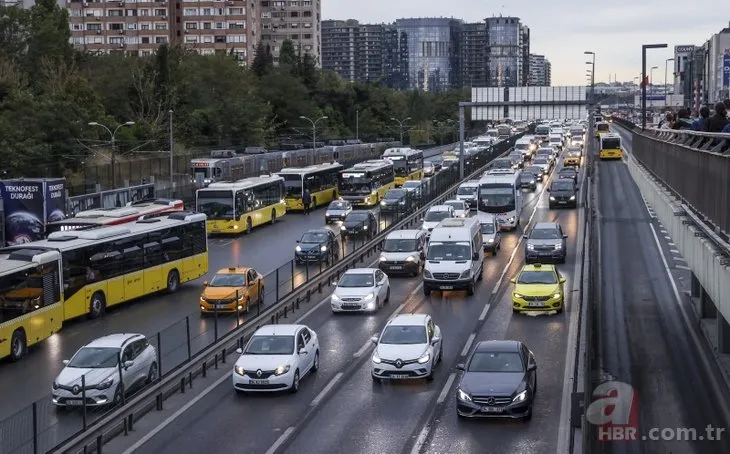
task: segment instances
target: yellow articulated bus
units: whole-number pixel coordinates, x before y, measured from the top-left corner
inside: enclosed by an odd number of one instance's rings
[[[196,210],[207,215],[208,231],[212,234],[231,234],[250,233],[253,228],[268,223],[273,223],[286,213],[284,178],[276,175],[253,177],[231,182],[212,183],[206,188],[196,190]]]
[[[388,190],[395,187],[395,180],[394,167],[392,161],[382,160],[369,160],[358,164],[348,169],[341,171],[339,177],[339,194],[342,199],[349,201],[354,205],[372,207],[378,204]]]
[[[0,358],[9,357],[13,360],[18,360],[27,354],[28,347],[42,341],[61,329],[63,318],[63,284],[61,280],[62,273],[60,252],[51,250],[18,249],[18,250],[0,250]]]
[[[423,177],[423,169],[424,159],[422,151],[409,148],[390,148],[385,151],[382,157],[393,162],[395,177],[395,186],[400,188],[406,181],[413,180],[421,180]]]
[[[208,252],[205,214],[178,212],[164,216],[141,220],[121,226],[100,227],[95,229],[53,232],[47,239],[0,250],[0,295],[3,319],[0,325],[0,357],[8,355],[16,359],[24,355],[28,346],[40,341],[59,330],[63,321],[87,315],[91,318],[102,316],[107,308],[135,299],[162,291],[176,292],[181,284],[201,277],[208,272]],[[28,263],[24,268],[20,263],[23,259]]]
[[[612,133],[605,133],[600,138],[600,144],[599,159],[621,159],[623,155],[621,147],[621,138],[618,134]]]
[[[302,167],[285,168],[276,174],[283,178],[286,192],[285,197],[286,211],[305,209],[304,208],[302,199],[305,188],[309,190],[311,199],[312,209],[321,206],[325,206],[337,198],[338,174],[345,168],[341,164],[334,162]]]

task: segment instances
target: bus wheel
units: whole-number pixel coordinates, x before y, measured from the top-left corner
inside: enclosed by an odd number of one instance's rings
[[[276,223],[277,219],[276,218],[276,210],[274,209],[272,209],[271,216],[271,223],[272,225]]]
[[[11,358],[13,361],[17,361],[21,359],[27,352],[27,341],[25,332],[21,329],[17,329],[12,333],[11,344]]]
[[[168,273],[167,280],[167,293],[173,293],[177,291],[180,285],[180,278],[179,274],[177,270],[172,270]]]
[[[251,234],[252,232],[252,219],[249,217],[246,222],[247,226],[246,232],[247,234]]]
[[[96,291],[92,296],[90,301],[89,314],[89,319],[95,319],[101,316],[104,312],[106,304],[104,294],[100,291]]]

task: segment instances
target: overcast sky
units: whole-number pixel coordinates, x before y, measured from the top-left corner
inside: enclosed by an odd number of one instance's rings
[[[531,29],[530,53],[543,54],[552,62],[552,85],[585,85],[585,50],[596,52],[596,82],[613,80],[616,74],[619,81],[632,81],[641,71],[641,45],[648,43],[668,43],[668,50],[648,50],[647,67],[658,66],[654,73],[656,83],[663,83],[665,60],[672,57],[674,45],[702,45],[713,34],[728,26],[730,19],[727,6],[722,7],[723,2],[664,0],[613,0],[605,2],[578,0],[557,0],[545,2],[538,0],[354,0],[322,0],[322,19],[356,19],[363,23],[389,23],[398,18],[419,17],[454,17],[470,22],[477,22],[494,15],[516,16]],[[669,74],[673,70],[670,61]]]

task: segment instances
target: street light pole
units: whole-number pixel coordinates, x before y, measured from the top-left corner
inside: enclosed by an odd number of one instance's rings
[[[319,121],[323,120],[328,118],[328,116],[324,116],[320,117],[316,120],[312,120],[311,118],[305,116],[301,116],[298,118],[302,119],[307,120],[312,124],[313,132],[313,150],[316,150],[316,126]]]
[[[668,87],[667,83],[668,83],[667,79],[668,73],[668,64],[670,61],[674,61],[674,58],[667,58],[665,62],[665,66],[664,85],[665,105],[667,104]]]
[[[112,179],[112,189],[114,189],[116,185],[116,169],[115,138],[117,133],[121,127],[126,126],[131,126],[136,123],[132,121],[128,121],[117,126],[113,131],[108,127],[104,125],[97,122],[89,122],[88,125],[101,127],[107,131],[110,135],[111,155]]]
[[[403,144],[403,123],[404,123],[412,118],[411,117],[407,117],[401,120],[392,117],[391,120],[396,122],[399,124],[400,134],[400,142],[402,146]]]
[[[642,81],[641,104],[642,130],[645,130],[646,126],[646,83],[644,83],[646,80],[646,53],[647,49],[666,48],[668,44],[664,43],[665,44],[646,44],[642,45]]]
[[[356,110],[356,140],[359,140],[359,110],[360,109]]]
[[[169,145],[170,149],[169,154],[169,169],[170,185],[171,197],[175,196],[174,195],[174,185],[175,187],[174,178],[174,172],[173,141],[173,110],[171,109],[168,111],[169,115],[169,126],[168,124],[169,132]]]
[[[584,55],[590,55],[592,60],[585,63],[591,65],[591,104],[595,104],[595,76],[594,78],[595,72],[595,53],[592,51],[584,51]]]

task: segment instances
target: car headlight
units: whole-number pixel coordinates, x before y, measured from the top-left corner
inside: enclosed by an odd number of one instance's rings
[[[531,180],[531,184],[535,184],[537,182],[534,180],[535,179]]]
[[[112,386],[113,382],[114,384],[114,379],[110,377],[103,381],[97,385],[96,386],[97,389],[102,390],[107,389]]]
[[[432,275],[430,271],[424,269],[423,274],[424,277],[429,279],[432,278]]]
[[[302,248],[301,250],[301,246],[296,246],[295,248],[296,252],[301,252]]]
[[[555,246],[556,251],[557,250],[562,249],[562,245],[561,243],[557,243]]]
[[[570,197],[570,200],[575,200],[576,199],[575,195],[574,195]]]
[[[245,375],[246,371],[245,370],[242,366],[235,366],[234,369],[235,373],[242,376]]]
[[[560,298],[561,296],[561,294],[560,293],[556,293],[552,295],[552,298]]]
[[[470,276],[471,270],[469,269],[467,269],[460,274],[460,278],[468,278]]]
[[[530,244],[527,244],[527,249],[531,251],[534,250],[534,245]]]
[[[341,231],[345,231],[346,229],[346,228],[343,224],[341,227]]]
[[[363,299],[364,301],[368,301],[373,299],[374,298],[373,294],[369,294],[363,297]]]
[[[427,363],[430,359],[430,355],[431,354],[427,353],[425,354],[416,361],[420,364],[424,364]]]
[[[405,260],[407,262],[414,262],[416,261],[416,257],[412,256],[408,256]]]
[[[470,402],[472,401],[472,399],[470,395],[464,391],[460,389],[457,389],[457,397],[458,399],[463,401]]]
[[[379,260],[382,262],[388,261],[387,260],[387,258],[386,257],[381,255]]]
[[[556,200],[555,197],[551,196],[549,197],[550,201],[554,201]]]
[[[401,205],[405,205],[406,202],[404,201],[400,201],[399,204]]]
[[[373,363],[379,364],[383,361],[375,354],[374,355],[373,353],[372,358]]]
[[[521,402],[525,400],[526,400],[527,394],[527,390],[525,390],[518,394],[513,398],[513,402]]]
[[[363,225],[363,230],[367,230],[368,228],[368,227],[366,224],[364,227]]]
[[[495,240],[491,238],[486,241],[489,243],[493,243],[494,241]]]
[[[290,369],[290,365],[284,365],[277,367],[277,368],[274,373],[277,376],[283,375],[287,373]]]
[[[386,202],[385,201],[381,201],[380,205],[382,206],[386,206]]]
[[[514,298],[522,299],[524,297],[523,295],[516,292],[514,292],[513,295]]]
[[[331,296],[331,302],[338,302],[340,301],[340,297],[336,294],[333,293]]]
[[[325,246],[321,246],[320,250],[323,252],[326,252],[327,251],[327,247]]]

